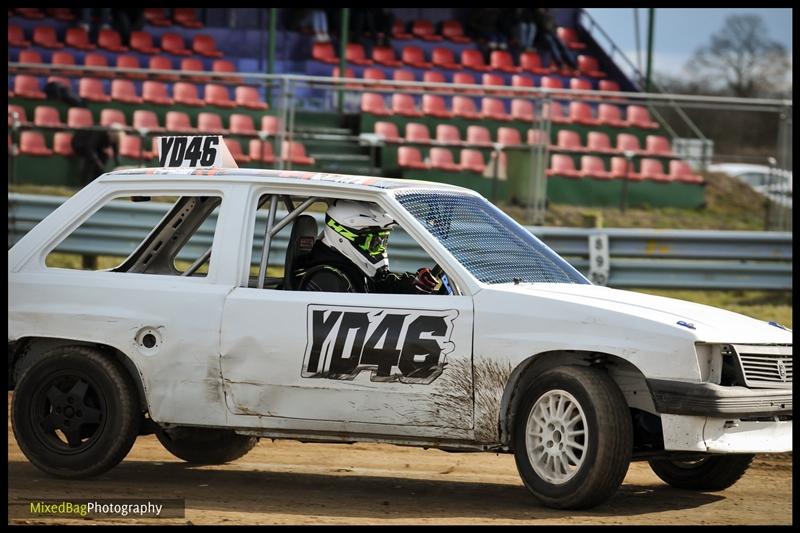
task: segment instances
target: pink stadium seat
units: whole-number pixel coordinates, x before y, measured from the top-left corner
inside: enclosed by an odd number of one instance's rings
[[[8,125],[10,128],[13,124],[14,119],[14,115],[16,112],[16,119],[20,125],[27,124],[27,118],[26,113],[24,107],[18,105],[8,104]]]
[[[467,136],[466,140],[467,144],[474,145],[491,146],[492,142],[489,131],[486,127],[477,125],[471,125],[467,127]]]
[[[525,99],[516,98],[511,101],[511,115],[514,120],[520,120],[530,122],[534,119],[534,106],[533,102]]]
[[[96,49],[96,46],[89,41],[89,36],[87,30],[82,27],[73,27],[67,29],[65,35],[65,42],[67,46],[81,50],[87,51]]]
[[[143,82],[142,98],[144,102],[161,105],[173,105],[173,99],[168,96],[166,86],[163,82],[147,80]]]
[[[67,118],[67,125],[71,128],[82,128],[94,126],[94,121],[90,109],[73,107],[68,109]]]
[[[338,66],[333,68],[331,75],[332,78],[337,78],[341,77],[348,78],[355,78],[356,76],[353,68],[349,67],[345,67],[345,71],[344,76],[340,76],[340,70]],[[348,82],[344,84],[345,88],[361,88],[365,86],[362,84]]]
[[[127,126],[126,119],[124,112],[120,110],[107,108],[101,110],[100,119],[100,126],[110,126],[114,124],[118,124],[122,126]]]
[[[481,78],[482,85],[486,87],[487,92],[491,91],[492,94],[499,95],[510,95],[510,91],[499,89],[494,89],[495,86],[501,88],[506,87],[505,80],[502,76],[489,73],[484,73]]]
[[[602,152],[611,152],[615,151],[611,145],[609,137],[605,132],[595,131],[590,131],[587,135],[587,148],[589,151]]]
[[[516,74],[512,78],[512,87],[534,87],[534,80],[524,75]]]
[[[456,126],[449,124],[438,124],[436,127],[436,141],[447,144],[460,144],[461,140],[459,131]]]
[[[413,96],[408,94],[393,94],[391,99],[392,103],[392,110],[394,114],[404,116],[418,117],[423,115],[423,113],[416,109]]]
[[[43,134],[37,131],[22,131],[20,137],[20,154],[36,156],[50,156],[53,152],[46,146]]]
[[[19,26],[11,24],[8,24],[8,45],[15,47],[27,47],[31,45],[30,41],[26,40],[23,29]]]
[[[522,144],[521,134],[516,128],[504,127],[500,127],[497,131],[497,138],[499,143],[507,146],[512,145],[518,145]]]
[[[164,55],[151,56],[148,62],[148,66],[150,69],[163,70],[174,70],[174,67],[170,58]],[[171,81],[179,80],[179,77],[175,74],[169,74],[163,73],[161,74],[154,74],[152,78]]]
[[[475,85],[476,83],[475,77],[472,74],[464,72],[457,72],[453,74],[453,78],[452,83],[456,84],[460,84]],[[475,89],[463,89],[459,88],[454,91],[469,94],[481,94],[482,91]]]
[[[133,55],[118,55],[116,59],[116,67],[121,68],[141,68],[141,65],[137,56]],[[130,78],[143,79],[147,77],[147,74],[143,73],[126,72],[121,74],[122,75]]]
[[[481,174],[485,171],[485,165],[483,155],[480,150],[470,149],[462,149],[460,153],[460,165],[462,169]]]
[[[564,87],[561,79],[553,76],[543,76],[540,81],[540,85],[542,88],[553,89],[561,89]]]
[[[442,22],[442,36],[454,43],[466,44],[472,42],[472,40],[464,34],[463,28],[460,22],[456,20],[450,20]]]
[[[580,172],[575,169],[572,156],[564,154],[553,154],[551,157],[551,163],[550,167],[546,172],[547,176],[556,176],[568,178],[580,178],[581,176]]]
[[[215,59],[212,63],[212,72],[220,74],[232,74],[238,72],[235,64],[231,61],[220,59]],[[225,76],[220,76],[223,80],[234,83],[242,83],[243,81],[241,77],[236,77],[227,75]]]
[[[259,139],[251,139],[249,142],[249,156],[251,161],[271,164],[275,163],[274,151],[273,150],[272,143],[263,141]]]
[[[310,165],[314,165],[315,161],[312,157],[307,157],[305,147],[302,143],[296,142],[284,142],[282,148],[282,159],[290,161],[294,164]]]
[[[458,70],[464,68],[456,62],[453,52],[448,48],[437,47],[432,50],[432,64],[436,67],[452,70]]]
[[[358,43],[348,43],[346,49],[346,60],[350,63],[357,65],[371,65],[373,60],[366,58],[364,47]]]
[[[124,79],[114,79],[111,83],[111,99],[115,101],[133,104],[141,104],[144,100],[136,94],[135,86],[133,81]]]
[[[246,108],[260,110],[266,110],[270,107],[268,104],[260,99],[258,90],[254,87],[243,85],[235,87],[235,104]]]
[[[43,64],[44,62],[40,51],[32,50],[21,50],[16,62],[28,64]],[[25,75],[33,76],[34,75],[44,75],[51,71],[47,68],[26,68],[24,71]],[[13,67],[9,67],[9,73],[17,72],[19,69]]]
[[[405,127],[405,138],[406,142],[421,143],[430,143],[431,140],[429,131],[426,125],[418,123],[407,123]]]
[[[374,133],[382,136],[387,142],[400,142],[401,140],[397,126],[397,125],[391,122],[381,121],[377,121],[374,125]]]
[[[593,90],[591,82],[585,79],[581,78],[570,78],[570,89],[573,90],[589,91]]]
[[[163,8],[145,8],[144,13],[145,18],[150,25],[161,27],[170,27],[172,24],[170,20],[166,18],[164,12]]]
[[[435,147],[430,149],[429,155],[431,163],[431,168],[440,170],[451,171],[460,171],[461,167],[453,161],[453,157],[450,149]]]
[[[574,28],[564,27],[558,27],[557,30],[557,34],[560,40],[568,47],[577,50],[581,50],[587,46],[579,40],[577,33]]]
[[[216,44],[214,38],[209,35],[195,35],[192,41],[192,50],[196,53],[206,57],[215,58],[219,58],[223,56],[222,52],[216,49]]]
[[[626,125],[621,116],[621,112],[618,106],[611,104],[598,104],[598,119],[600,124],[608,126],[623,127]]]
[[[490,65],[492,69],[510,73],[515,73],[520,71],[520,68],[514,65],[513,58],[509,52],[502,50],[493,50],[490,56]]]
[[[477,110],[473,98],[465,96],[453,96],[452,111],[454,116],[469,119],[477,119],[481,118],[481,114]]]
[[[312,47],[312,59],[324,62],[325,63],[334,64],[340,62],[335,52],[333,45],[329,42],[315,42]]]
[[[203,23],[196,18],[196,12],[195,8],[174,8],[173,15],[174,20],[180,25],[186,28],[195,29],[203,28]]]
[[[650,154],[667,155],[672,155],[672,151],[669,140],[666,137],[653,135],[646,136],[645,151]]]
[[[96,102],[109,102],[112,98],[104,92],[104,86],[102,80],[91,78],[81,78],[79,82],[79,96],[89,101]]]
[[[620,92],[620,87],[618,82],[611,80],[599,80],[599,90],[604,91],[613,91]]]
[[[585,55],[579,55],[577,62],[578,70],[584,74],[593,77],[601,78],[606,76],[606,73],[600,70],[597,59],[591,56]]]
[[[173,96],[176,104],[191,106],[196,107],[201,107],[205,105],[204,101],[198,97],[198,92],[196,84],[185,82],[178,82],[173,85]]]
[[[36,26],[33,31],[33,44],[41,47],[53,49],[59,49],[64,47],[64,44],[58,41],[56,31],[54,27],[46,26]]]
[[[527,144],[532,145],[545,144],[549,144],[549,139],[547,134],[544,130],[538,129],[528,129],[527,134]]]
[[[98,46],[106,50],[117,53],[127,51],[129,47],[123,46],[120,34],[114,30],[106,28],[99,31],[98,38]]]
[[[145,129],[154,132],[162,131],[163,129],[159,124],[156,113],[150,110],[139,109],[133,112],[133,127],[137,129]]]
[[[396,81],[412,82],[416,82],[415,76],[413,71],[406,69],[398,69],[393,72],[393,80]],[[406,89],[410,88],[409,86],[405,86]]]
[[[550,121],[556,123],[565,123],[569,122],[567,118],[564,117],[563,109],[560,103],[556,101],[550,101],[543,106],[543,115],[549,118]]]
[[[84,57],[84,66],[89,67],[109,67],[107,56],[105,54],[92,52],[93,53],[87,53]],[[91,71],[86,71],[87,75],[99,77],[112,77],[115,75],[111,72]]]
[[[612,157],[611,162],[611,174],[612,178],[634,180],[640,180],[641,176],[635,173],[635,168],[632,160],[629,162],[627,158],[618,156],[616,157]]]
[[[141,136],[133,135],[126,135],[121,139],[120,146],[120,156],[140,160],[149,160],[153,155],[143,149]]]
[[[368,93],[363,93],[361,97],[361,111],[364,112],[377,115],[393,115],[393,113],[390,109],[386,108],[384,97],[382,94]]]
[[[252,116],[244,114],[235,113],[230,115],[229,122],[230,133],[235,134],[252,135],[256,134],[255,124]]]
[[[662,164],[660,160],[648,158],[642,158],[640,165],[640,174],[642,178],[662,182],[672,181],[673,177],[665,173]]]
[[[225,138],[224,141],[227,146],[230,153],[233,157],[236,163],[247,163],[251,161],[249,156],[245,154],[242,149],[241,145],[238,140],[229,138]]]
[[[49,106],[42,105],[36,107],[34,110],[34,119],[33,121],[34,125],[44,127],[63,127],[65,124],[61,122],[58,110],[56,108]]]
[[[428,70],[423,73],[423,82],[428,83],[448,83],[446,77],[442,72],[435,70]],[[437,87],[435,91],[442,92],[452,92],[452,88],[443,88]]]
[[[161,48],[167,53],[182,56],[187,56],[191,54],[190,50],[186,49],[183,37],[179,34],[175,33],[164,33],[161,38]]]
[[[512,119],[511,115],[505,112],[505,107],[503,101],[499,99],[486,97],[481,99],[481,115],[485,118],[504,121]]]
[[[51,59],[50,63],[55,66],[59,65],[76,66],[76,61],[74,56],[72,53],[64,51],[57,51],[52,53]]]
[[[616,150],[622,152],[627,151],[640,152],[640,145],[638,137],[634,135],[626,133],[618,133],[616,141]]]
[[[402,61],[397,60],[394,49],[388,46],[380,47],[377,46],[373,48],[372,55],[373,62],[392,68],[402,66]]]
[[[413,39],[413,35],[405,31],[405,25],[403,21],[399,19],[395,19],[392,26],[392,38],[399,40],[408,40]]]
[[[146,54],[155,54],[160,52],[161,50],[153,44],[152,36],[149,32],[143,31],[132,31],[130,37],[130,48],[135,51]]]
[[[277,135],[281,128],[280,123],[279,117],[272,115],[264,115],[261,120],[261,127],[260,131],[268,135]]]
[[[446,109],[444,97],[437,95],[424,94],[422,98],[422,110],[424,115],[440,118],[452,118],[452,113]]]
[[[483,55],[479,50],[471,49],[464,49],[461,54],[461,63],[464,67],[481,72],[487,72],[492,69],[484,63]]]
[[[426,170],[430,168],[423,160],[419,149],[415,147],[402,146],[398,148],[398,163],[401,168],[420,169]]]
[[[648,129],[655,129],[659,128],[659,124],[651,120],[649,113],[646,107],[635,105],[629,105],[627,108],[627,118],[626,125],[631,126]]]
[[[190,72],[205,72],[203,61],[193,57],[186,57],[181,59],[180,64],[180,70]],[[206,75],[201,75],[193,74],[183,78],[191,80],[194,83],[202,83],[210,81],[210,77]]]
[[[223,127],[223,123],[220,115],[212,112],[200,112],[197,117],[197,131],[215,134],[226,134],[229,132]]]
[[[432,64],[425,59],[424,51],[420,48],[416,46],[405,46],[402,51],[402,62],[408,65],[416,68],[427,69],[431,68]]]
[[[366,80],[377,80],[382,81],[386,79],[385,72],[379,68],[375,68],[369,67],[365,68],[362,74],[362,78]]]
[[[687,183],[703,183],[704,181],[703,176],[694,174],[687,162],[675,159],[677,160],[671,160],[669,167],[670,171],[669,173],[672,178],[677,181]]]
[[[233,100],[230,99],[228,87],[216,84],[205,84],[205,102],[210,105],[225,108],[233,108],[237,107],[237,103]]]
[[[612,173],[605,170],[603,159],[601,157],[585,155],[581,157],[581,169],[580,173],[582,177],[601,179],[612,179]]]
[[[197,131],[191,124],[188,114],[181,111],[170,111],[166,113],[165,124],[166,130],[170,132],[190,132],[192,133]]]
[[[583,101],[571,101],[569,107],[569,117],[570,121],[576,124],[589,125],[597,125],[598,121],[592,116],[592,109],[590,105]]]
[[[557,132],[557,141],[556,145],[560,150],[579,151],[583,151],[584,149],[581,143],[580,135],[576,131],[566,130],[563,129]]]
[[[427,41],[442,41],[443,37],[435,34],[433,23],[428,20],[414,20],[411,29],[414,36]]]
[[[537,52],[530,51],[528,52],[524,52],[520,54],[520,69],[523,71],[535,74],[547,74],[551,72],[551,69],[544,67],[541,63],[541,59]]]
[[[53,141],[53,150],[55,154],[67,157],[73,156],[74,154],[71,144],[72,140],[72,133],[70,132],[59,131],[54,134]]]

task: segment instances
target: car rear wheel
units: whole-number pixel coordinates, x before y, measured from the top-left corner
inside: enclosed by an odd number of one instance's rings
[[[595,506],[610,498],[616,491],[627,473],[632,453],[632,432],[630,414],[621,391],[604,371],[595,368],[575,366],[565,366],[549,370],[536,377],[524,394],[515,420],[514,449],[515,459],[521,478],[531,493],[548,506],[557,508],[578,509]]]
[[[12,398],[12,425],[15,437],[23,453],[36,467],[50,474],[67,478],[77,478],[97,475],[117,465],[129,452],[139,432],[142,416],[138,403],[137,390],[125,370],[115,361],[95,349],[84,346],[69,346],[57,348],[40,356],[23,370]]]
[[[207,428],[186,428],[180,427],[168,430],[160,429],[156,431],[157,438],[168,451],[177,457],[190,463],[214,465],[223,464],[240,458],[248,453],[257,443],[257,437],[240,435],[231,430]]]
[[[671,486],[683,489],[702,491],[718,491],[726,489],[736,483],[750,466],[754,457],[752,454],[740,455],[709,456],[695,461],[657,460],[649,460],[650,467],[658,477]]]

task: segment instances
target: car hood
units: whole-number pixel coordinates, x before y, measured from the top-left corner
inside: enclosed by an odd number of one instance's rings
[[[736,313],[710,306],[676,299],[592,285],[575,284],[523,283],[518,285],[510,284],[496,285],[490,290],[496,290],[541,297],[595,308],[600,312],[604,311],[655,321],[694,334],[699,341],[753,344],[792,344],[791,331],[782,329],[767,322]],[[692,325],[694,329],[677,323],[682,322]]]

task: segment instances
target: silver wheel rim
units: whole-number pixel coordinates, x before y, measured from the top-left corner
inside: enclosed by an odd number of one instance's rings
[[[569,393],[563,390],[551,390],[542,395],[535,403],[529,413],[526,428],[526,443],[527,453],[531,466],[539,477],[552,484],[564,484],[574,477],[581,468],[587,453],[588,429],[585,415],[578,401]]]

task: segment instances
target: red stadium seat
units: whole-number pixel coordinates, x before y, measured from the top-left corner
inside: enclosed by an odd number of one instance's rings
[[[358,43],[348,43],[346,49],[346,59],[347,61],[356,65],[371,65],[373,60],[366,58],[364,47]]]
[[[470,149],[462,149],[460,153],[460,165],[461,169],[481,174],[485,171],[485,165],[483,155],[480,150]]]
[[[509,145],[521,145],[522,141],[520,132],[516,128],[506,127],[500,127],[497,131],[497,137],[498,143],[508,146]]]
[[[368,93],[363,93],[361,97],[361,111],[364,112],[377,115],[394,115],[391,110],[386,108],[384,97],[382,94]]]
[[[477,125],[471,125],[467,127],[466,143],[472,145],[490,146],[493,144],[490,135],[489,131],[486,127]]]
[[[560,40],[568,47],[577,50],[581,50],[587,46],[579,40],[577,33],[574,28],[564,27],[557,27],[557,34]]]
[[[236,101],[230,99],[228,88],[227,86],[215,84],[206,84],[205,89],[205,102],[208,104],[225,108],[233,108],[237,107]]]
[[[354,68],[349,67],[345,67],[345,73],[344,78],[355,78]],[[336,78],[340,77],[340,70],[338,66],[333,68],[331,75],[331,77]],[[352,83],[345,83],[345,88],[362,88],[363,86],[362,84]]]
[[[464,67],[481,72],[486,72],[491,71],[491,67],[487,66],[484,62],[483,55],[479,50],[471,49],[464,49],[461,54],[461,63]]]
[[[110,126],[114,124],[118,124],[122,126],[127,126],[126,119],[124,112],[120,110],[116,109],[111,109],[107,108],[101,110],[100,119],[100,126]]]
[[[511,103],[511,119],[532,122],[535,116],[534,111],[534,105],[532,101],[519,98],[514,98]]]
[[[46,26],[36,26],[33,31],[33,44],[41,47],[53,49],[60,49],[64,47],[64,44],[58,41],[56,31],[54,27]]]
[[[215,134],[227,134],[228,132],[223,126],[222,120],[219,114],[211,112],[200,112],[197,117],[197,128],[199,132]]]
[[[568,123],[569,121],[564,115],[563,109],[560,103],[556,101],[551,101],[543,105],[543,115],[548,118],[551,122],[558,123]]]
[[[58,110],[54,107],[41,105],[36,107],[34,110],[34,119],[33,121],[34,125],[44,127],[63,127],[65,123],[61,122]]]
[[[183,37],[179,34],[175,33],[164,33],[161,38],[161,48],[166,52],[174,55],[187,56],[191,54],[190,50],[186,49]]]
[[[452,111],[454,116],[469,119],[477,119],[481,118],[481,114],[477,110],[475,103],[472,97],[462,96],[453,96]]]
[[[74,56],[72,53],[64,51],[57,51],[52,54],[50,63],[55,66],[55,65],[59,65],[76,66],[76,61]]]
[[[433,65],[425,59],[424,51],[420,48],[416,46],[405,46],[402,51],[402,62],[408,65],[416,68],[427,69],[431,68]]]
[[[415,76],[413,71],[406,69],[398,69],[393,72],[393,80],[395,81],[412,82],[416,82]],[[410,88],[409,86],[405,86],[406,89]]]
[[[173,105],[173,99],[168,96],[166,86],[163,82],[147,80],[143,82],[142,96],[144,102],[162,105]]]
[[[382,81],[386,80],[386,76],[384,70],[377,68],[368,67],[363,70],[362,78],[366,80],[375,80]],[[386,86],[383,87],[386,88]]]
[[[633,161],[629,161],[626,157],[612,157],[611,162],[611,174],[612,178],[634,180],[640,180],[641,176],[635,173]]]
[[[392,26],[392,38],[399,40],[409,40],[413,38],[413,35],[405,31],[405,25],[403,21],[398,19],[395,19]]]
[[[196,84],[185,82],[176,82],[173,87],[173,96],[175,103],[189,106],[200,107],[204,106],[205,102],[198,97],[198,92]],[[208,98],[208,94],[206,94],[206,102]]]
[[[560,154],[553,154],[551,157],[551,163],[550,167],[546,172],[547,176],[556,176],[568,178],[580,178],[581,174],[575,169],[573,160],[570,155]]]
[[[44,62],[41,53],[35,50],[21,50],[17,58],[17,62],[27,64],[44,64]],[[48,73],[50,69],[43,68],[39,69],[27,68],[24,71],[26,75],[43,75]],[[18,69],[9,66],[9,72],[16,72]]]
[[[581,169],[580,173],[582,177],[585,177],[599,179],[612,179],[612,173],[605,170],[604,162],[601,157],[585,155],[581,157]]]
[[[170,132],[195,132],[196,130],[191,124],[188,114],[180,111],[170,111],[166,113],[165,124],[166,130]]]
[[[578,57],[577,64],[578,70],[582,73],[588,76],[601,78],[606,76],[605,72],[599,70],[599,64],[596,58],[588,55],[579,55]]]
[[[90,42],[88,32],[85,28],[79,26],[66,29],[65,40],[66,45],[75,48],[82,50],[92,50],[96,49],[96,46]]]
[[[472,74],[464,72],[457,72],[453,74],[453,78],[452,83],[457,84],[475,85],[477,83],[475,78]],[[463,89],[459,88],[454,90],[461,93],[474,94],[479,94],[483,91],[476,89]]]
[[[244,85],[240,85],[235,88],[235,104],[249,109],[266,110],[269,108],[268,104],[260,99],[259,92],[256,88]]]
[[[401,168],[419,169],[426,170],[430,168],[430,166],[424,162],[419,149],[415,147],[402,146],[398,148],[398,163]]]
[[[73,156],[74,152],[71,145],[73,135],[71,132],[59,131],[54,134],[53,141],[53,150],[55,154],[67,157]]]
[[[212,64],[212,72],[222,74],[228,74],[237,73],[238,71],[235,64],[231,61],[220,59],[215,59]],[[227,76],[222,76],[222,79],[229,82],[240,83],[243,81],[241,77]]]
[[[49,8],[48,13],[56,20],[67,22],[73,22],[76,18],[70,8]]]
[[[279,117],[271,115],[264,115],[261,120],[261,127],[260,131],[268,135],[277,135],[281,128],[280,123]]]
[[[520,69],[523,71],[535,74],[547,74],[551,72],[551,69],[542,66],[540,57],[538,53],[531,51],[527,52],[520,53]]]
[[[686,183],[703,183],[704,179],[701,175],[697,175],[693,173],[689,165],[684,161],[679,160],[671,160],[669,166],[670,171],[669,173],[673,180]]]
[[[426,70],[423,75],[423,82],[428,83],[448,83],[446,77],[442,72],[435,70]],[[435,90],[439,92],[452,92],[452,88],[441,88],[437,87]]]
[[[592,108],[587,102],[581,101],[571,101],[569,107],[569,118],[572,123],[586,125],[597,125],[598,121],[592,116]]]
[[[461,140],[459,131],[456,126],[449,124],[440,124],[436,126],[436,141],[448,144],[460,144]]]
[[[415,104],[413,96],[408,94],[393,94],[391,99],[392,105],[392,110],[394,114],[404,116],[418,117],[423,115],[422,111],[417,110]]]
[[[15,119],[14,114],[16,114],[16,119],[20,125],[27,125],[28,121],[24,107],[18,105],[8,104],[8,126],[11,127]]]
[[[167,19],[164,12],[164,8],[144,8],[144,16],[148,23],[152,25],[159,26],[171,26],[171,22]]]
[[[472,42],[472,40],[464,34],[464,30],[460,22],[456,20],[450,20],[442,22],[442,36],[454,43],[466,44]]]
[[[443,37],[435,34],[433,23],[428,20],[414,20],[411,29],[414,36],[427,41],[442,41]]]
[[[377,121],[374,125],[374,133],[383,137],[385,141],[394,142],[400,142],[401,140],[397,125],[391,122],[381,121]]]
[[[203,28],[203,23],[196,18],[196,10],[193,8],[174,8],[173,19],[180,25],[186,28],[195,29]]]
[[[549,144],[549,138],[547,134],[544,130],[540,129],[528,129],[527,134],[527,144],[534,145]]]
[[[627,108],[627,116],[626,125],[636,127],[648,129],[658,129],[660,125],[656,122],[653,122],[646,107],[635,105],[629,105]]]
[[[621,152],[628,151],[636,152],[636,153],[640,152],[640,145],[638,137],[634,135],[626,133],[618,133],[616,140],[616,149]]]
[[[306,155],[305,147],[302,143],[296,142],[284,142],[282,146],[282,159],[287,160],[294,164],[311,165],[315,163],[314,159]]]
[[[79,82],[79,96],[89,101],[96,102],[109,102],[112,98],[104,92],[104,86],[102,80],[91,78],[81,78]]]
[[[84,57],[84,66],[89,67],[102,67],[106,68],[109,67],[107,56],[102,53],[93,53],[87,53]],[[85,72],[88,75],[99,77],[113,77],[114,73],[106,71],[90,71]]]
[[[120,156],[132,159],[141,160],[149,160],[152,156],[150,153],[143,149],[142,144],[142,138],[137,135],[124,135],[120,142]]]
[[[24,30],[19,26],[11,24],[8,24],[8,45],[15,47],[26,47],[30,46],[31,42],[25,39]]]
[[[249,156],[251,161],[271,164],[275,163],[274,153],[272,143],[263,141],[259,139],[251,139],[249,142]]]
[[[312,47],[312,59],[331,64],[339,63],[339,59],[336,55],[333,45],[329,42],[315,42]]]
[[[405,127],[405,142],[422,143],[430,143],[431,139],[429,130],[425,124],[415,123],[407,123]]]
[[[150,69],[161,70],[174,70],[174,67],[170,58],[165,55],[156,55],[149,58],[148,66]],[[172,74],[161,73],[152,75],[154,78],[163,80],[174,81],[179,79],[178,75]]]
[[[72,79],[66,77],[56,76],[49,76],[46,81],[48,83],[57,83],[72,90],[74,86]]]
[[[489,73],[484,73],[481,78],[482,85],[486,87],[487,93],[498,95],[508,95],[513,94],[508,91],[500,89],[495,89],[495,87],[506,88],[505,80],[502,76]]]
[[[451,171],[460,171],[461,167],[453,161],[453,157],[450,149],[437,147],[435,147],[430,149],[429,155],[431,163],[431,168],[440,170]]]
[[[464,68],[456,62],[453,52],[448,48],[434,48],[432,52],[432,64],[436,67],[453,70],[458,70]]]
[[[621,116],[621,112],[618,106],[611,104],[598,104],[598,119],[600,124],[608,126],[623,127],[626,125]]]
[[[510,73],[516,73],[520,71],[520,68],[514,65],[513,58],[509,52],[502,50],[493,50],[490,56],[490,65],[492,69]]]
[[[589,91],[593,90],[591,82],[585,79],[581,78],[570,78],[570,89],[573,90]]]
[[[161,52],[160,48],[154,46],[151,33],[144,31],[132,31],[130,37],[130,48],[135,51],[146,54],[155,54]]]
[[[642,179],[649,179],[654,181],[665,182],[671,181],[675,178],[665,173],[661,162],[659,159],[643,158],[640,163],[640,175]]]
[[[20,147],[19,145],[20,154],[36,156],[50,156],[54,152],[46,146],[43,134],[37,131],[22,131],[20,137]]]
[[[128,51],[128,47],[123,45],[120,34],[114,30],[106,28],[99,31],[98,38],[98,45],[99,47],[116,53]]]
[[[47,16],[38,8],[16,8],[16,13],[24,18],[32,20],[38,20],[43,19]]]
[[[666,137],[653,135],[646,136],[645,151],[650,154],[665,155],[672,155],[672,151],[669,140]]]
[[[551,76],[543,76],[540,81],[540,85],[542,88],[553,89],[563,89],[563,83],[560,78],[555,77]]]
[[[133,81],[124,79],[114,79],[111,83],[111,99],[115,101],[133,104],[140,104],[143,102],[143,98],[137,96],[135,86]]]
[[[556,145],[560,150],[579,151],[583,151],[584,149],[581,143],[580,135],[574,131],[563,129],[557,132],[557,141]]]
[[[609,137],[605,132],[595,131],[590,131],[587,135],[587,150],[598,152],[612,152],[616,150],[611,145]]]
[[[121,68],[141,68],[141,65],[137,56],[133,55],[118,55],[116,59],[116,67]],[[120,74],[131,78],[142,79],[147,78],[147,74],[143,73],[128,72]]]
[[[229,120],[229,125],[230,133],[234,134],[253,135],[257,134],[252,116],[244,114],[235,113],[230,115]]]
[[[484,97],[481,102],[481,114],[483,118],[485,118],[504,121],[512,119],[511,115],[505,112],[505,107],[502,100],[494,98]]]
[[[599,80],[599,90],[604,91],[613,91],[620,92],[620,87],[618,82],[611,80]]]
[[[159,124],[156,113],[150,110],[140,110],[142,109],[133,111],[133,127],[140,130],[144,129],[149,131],[156,132],[164,130]]]
[[[192,41],[192,47],[193,51],[205,57],[218,58],[223,57],[223,52],[216,49],[216,44],[214,38],[209,35],[195,35]]]
[[[389,67],[398,67],[402,66],[402,61],[397,60],[394,49],[388,46],[380,47],[377,46],[373,48],[372,55],[373,62]]]
[[[446,109],[444,97],[437,95],[424,94],[422,98],[422,111],[424,115],[440,118],[452,118],[452,113]]]
[[[534,83],[533,79],[523,75],[515,74],[512,78],[512,87],[534,87]]]
[[[181,58],[180,67],[180,71],[195,72],[205,72],[204,63],[199,59],[191,57]],[[210,77],[206,75],[199,75],[191,74],[185,79],[188,79],[195,83],[207,82],[210,81]]]
[[[90,110],[86,108],[73,107],[68,109],[67,118],[67,125],[71,128],[82,128],[94,126],[94,121]]]

